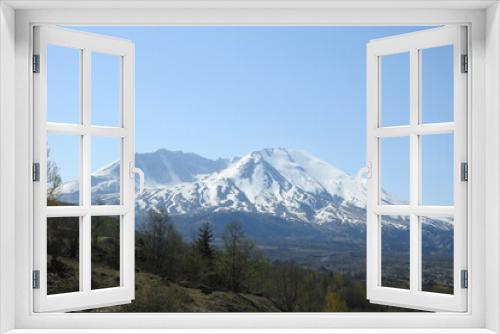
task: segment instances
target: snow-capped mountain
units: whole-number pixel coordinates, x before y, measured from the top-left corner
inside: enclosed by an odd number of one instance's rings
[[[366,202],[366,180],[361,171],[355,175],[350,175],[306,152],[281,148],[270,148],[253,152],[231,161],[226,159],[211,160],[192,153],[176,152],[162,149],[155,152],[136,155],[136,165],[144,171],[146,190],[138,198],[138,206],[143,209],[165,207],[171,215],[192,214],[201,211],[238,211],[270,214],[286,219],[319,223],[335,220],[350,222],[358,222],[363,217],[358,217]],[[92,188],[93,198],[97,201],[112,204],[117,202],[119,190],[119,164],[115,162],[96,171],[92,176]],[[69,182],[62,185],[60,200],[71,202],[78,194],[78,183]],[[383,195],[389,201],[389,195]]]
[[[164,206],[171,215],[195,213],[200,210],[221,211],[235,211],[264,213],[292,220],[321,223],[336,220],[352,222],[358,221],[360,217],[353,217],[352,208],[365,208],[366,198],[366,181],[361,172],[352,176],[303,151],[276,148],[252,152],[228,164],[226,168],[210,173],[197,175],[193,181],[176,183],[149,189],[139,197],[138,202],[142,208]]]
[[[361,169],[356,175],[351,175],[304,151],[281,148],[270,148],[250,153],[240,158],[211,160],[192,153],[187,153],[162,149],[155,152],[136,155],[136,165],[145,171],[146,189],[137,199],[138,209],[165,208],[170,215],[193,215],[204,213],[238,212],[264,214],[286,220],[317,224],[338,223],[365,224],[366,191],[366,178]],[[115,205],[119,189],[119,165],[115,162],[96,171],[92,176],[92,192],[94,200]],[[78,195],[74,182],[62,185],[60,200],[69,201]],[[383,202],[397,204],[398,200],[383,192]],[[407,228],[407,222],[395,220],[393,224],[402,228]]]

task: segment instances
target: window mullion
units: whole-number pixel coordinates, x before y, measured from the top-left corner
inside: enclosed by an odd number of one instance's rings
[[[82,60],[82,79],[81,83],[82,95],[82,123],[85,130],[82,139],[82,157],[81,161],[82,185],[82,203],[85,210],[82,221],[80,237],[81,251],[80,265],[81,269],[81,280],[84,292],[90,292],[91,288],[91,216],[90,212],[91,200],[91,138],[90,134],[91,106],[91,50],[87,49],[83,49]]]
[[[410,128],[412,129],[410,135],[410,207],[415,208],[419,205],[420,181],[420,153],[419,136],[417,130],[419,122],[419,52],[417,48],[410,51]],[[420,289],[421,266],[419,217],[416,212],[411,212],[410,219],[410,289],[413,293]]]

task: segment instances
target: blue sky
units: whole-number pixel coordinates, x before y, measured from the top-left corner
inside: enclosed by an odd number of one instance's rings
[[[240,156],[254,150],[270,147],[282,147],[306,150],[346,172],[355,173],[365,164],[366,94],[366,44],[372,39],[423,29],[418,27],[101,27],[83,28],[78,29],[129,39],[135,43],[136,53],[136,152],[147,152],[162,148],[192,152],[211,158]],[[94,82],[93,121],[100,125],[116,124],[117,96],[116,86],[117,66],[108,56],[96,55],[94,61],[101,69],[94,69],[93,74],[101,77]],[[403,110],[408,98],[404,71],[405,55],[382,61],[387,65],[383,95],[387,93],[387,125],[400,123],[408,118]],[[442,77],[434,74],[435,70],[444,68],[439,55],[429,56],[423,71],[430,79],[423,87],[424,121],[435,121],[440,117],[445,120],[451,107],[439,97],[451,93],[442,91],[448,74],[444,70]],[[52,120],[68,118],[68,106],[78,100],[78,74],[73,73],[68,80],[54,79],[54,103]],[[386,188],[401,198],[405,197],[406,189],[402,184],[407,175],[397,168],[386,177]],[[71,72],[63,69],[75,67],[60,57],[54,54],[53,77],[69,77]],[[93,167],[101,166],[113,160],[104,144],[94,155]],[[433,201],[446,201],[451,192],[442,190],[448,181],[441,180],[441,187],[429,191]],[[73,168],[69,166],[60,168],[69,176]],[[405,147],[393,145],[396,154]],[[442,176],[431,177],[439,183]],[[68,94],[59,94],[59,86]]]

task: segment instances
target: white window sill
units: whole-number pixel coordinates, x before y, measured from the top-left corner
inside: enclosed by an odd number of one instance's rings
[[[63,330],[59,329],[42,329],[12,330],[5,333],[6,334],[86,334],[407,334],[486,334],[493,334],[496,332],[486,329],[477,328],[465,329],[369,329],[356,329],[351,329],[261,329],[257,330],[253,329],[208,329],[204,330],[190,329],[163,329],[153,330],[149,329],[139,330],[110,330],[89,329],[85,330],[67,329]]]

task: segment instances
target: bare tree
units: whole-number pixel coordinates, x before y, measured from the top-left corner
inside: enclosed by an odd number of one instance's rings
[[[285,311],[290,312],[297,311],[300,290],[302,281],[303,281],[304,277],[303,271],[295,263],[290,261],[277,266],[277,271],[275,274],[274,286],[277,304]]]
[[[160,211],[150,210],[147,219],[145,220],[141,230],[141,237],[144,241],[144,258],[147,259],[148,269],[155,273],[163,273],[165,265],[165,255],[167,251],[168,224],[170,219],[166,212]]]
[[[59,172],[59,168],[54,161],[50,159],[50,149],[47,149],[47,201],[56,201],[59,196],[60,192],[60,187],[62,184],[62,179]]]
[[[218,265],[219,265],[220,273],[224,280],[227,288],[235,292],[241,292],[245,287],[253,275],[255,260],[257,258],[258,254],[252,241],[245,238],[241,224],[234,222],[227,225],[223,234],[222,237],[224,244],[224,249],[220,257]]]
[[[182,263],[182,257],[185,251],[185,246],[181,236],[170,222],[170,218],[165,208],[157,210],[150,210],[148,216],[139,234],[142,256],[144,263],[151,272],[156,273],[170,280],[176,280],[181,269]]]

